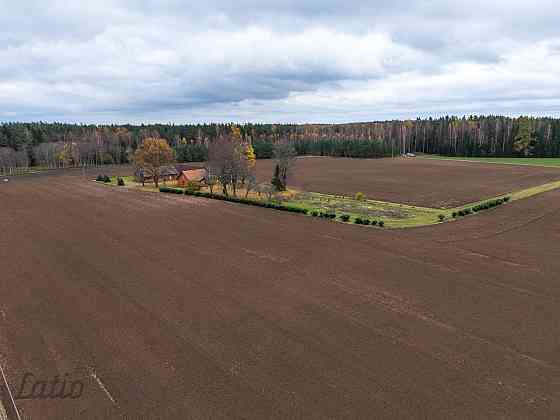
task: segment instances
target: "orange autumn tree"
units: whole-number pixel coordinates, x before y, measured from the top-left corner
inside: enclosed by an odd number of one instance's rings
[[[142,169],[146,173],[152,176],[157,189],[159,186],[159,180],[161,176],[162,169],[175,162],[175,154],[173,150],[169,145],[165,139],[159,138],[146,138],[134,153],[134,162],[137,167]]]

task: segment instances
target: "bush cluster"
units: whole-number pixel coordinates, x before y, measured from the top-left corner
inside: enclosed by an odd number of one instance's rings
[[[355,224],[366,225],[370,225],[375,226],[384,227],[384,223],[383,221],[371,220],[363,218],[357,217],[354,221]]]
[[[96,179],[96,181],[100,182],[109,183],[111,182],[111,180],[109,176],[105,175],[98,175]]]
[[[125,186],[125,183],[123,178],[122,177],[118,177],[117,180],[117,185],[120,186]]]
[[[320,212],[316,210],[312,210],[310,214],[314,217],[317,217],[329,219],[334,219],[336,218],[336,214],[335,213],[327,212]]]
[[[350,216],[346,214],[342,215],[341,214],[340,219],[344,222],[348,222],[350,218]]]
[[[452,213],[453,218],[465,216],[495,207],[499,206],[506,203],[510,201],[511,197],[508,196],[494,200],[491,200],[477,205],[470,208],[463,209]]]

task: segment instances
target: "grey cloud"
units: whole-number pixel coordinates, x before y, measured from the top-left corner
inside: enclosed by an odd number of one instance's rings
[[[358,118],[366,108],[372,117],[389,111],[398,117],[399,109],[435,109],[425,92],[409,93],[406,106],[392,81],[411,74],[421,83],[434,83],[434,90],[445,92],[435,84],[443,82],[447,92],[440,102],[452,109],[464,108],[468,100],[462,94],[472,95],[472,101],[514,110],[516,104],[552,109],[547,98],[557,92],[552,82],[532,83],[532,78],[543,78],[543,69],[557,70],[555,58],[560,50],[556,24],[560,15],[553,1],[540,0],[535,3],[499,0],[492,2],[479,0],[456,2],[440,0],[349,1],[241,0],[235,2],[214,0],[190,4],[177,0],[101,0],[96,3],[24,0],[17,3],[6,0],[0,0],[0,6],[5,12],[0,17],[0,119],[60,118],[70,120],[145,118],[202,118],[201,112],[209,118],[226,115],[228,109],[240,118],[262,119],[266,115],[277,115],[277,119],[317,118],[318,113],[337,120],[336,113]],[[482,92],[495,92],[495,96],[483,95],[474,97],[477,91],[459,86],[460,80],[449,84],[441,76],[452,75],[455,63],[472,63],[487,72],[486,65],[504,73],[504,89],[510,92],[508,99],[492,88],[493,80],[477,80]],[[324,109],[325,94],[334,102],[347,94],[346,82],[375,82],[376,89],[383,93],[385,111],[381,100],[359,104],[345,103],[344,108]],[[543,49],[540,69],[524,69],[524,63],[512,59],[519,50],[531,51],[532,46]],[[305,105],[294,98],[306,97]]]

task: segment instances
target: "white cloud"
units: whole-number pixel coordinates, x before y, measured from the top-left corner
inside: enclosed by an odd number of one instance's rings
[[[23,1],[23,5],[6,4],[0,20],[0,119],[35,119],[79,121],[186,121],[233,120],[278,121],[339,121],[407,117],[437,113],[560,113],[559,102],[560,39],[554,37],[559,14],[550,0],[538,0],[539,5],[499,0],[493,3],[478,0],[451,4],[442,0],[423,2],[396,0],[392,2],[350,1],[271,1],[241,0],[233,4],[214,0],[187,6],[179,0],[105,1],[85,5],[58,1]]]

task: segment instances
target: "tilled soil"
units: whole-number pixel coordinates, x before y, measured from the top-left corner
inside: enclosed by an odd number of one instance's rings
[[[59,375],[85,383],[83,395],[75,399],[16,399],[23,417],[29,419],[407,419],[537,419],[560,418],[560,295],[558,245],[560,238],[560,191],[554,191],[447,224],[399,231],[341,224],[282,212],[198,198],[122,190],[83,180],[78,174],[19,178],[0,185],[0,362],[5,369],[12,389],[17,392],[26,371],[43,380]]]
[[[450,208],[475,202],[502,194],[560,180],[560,168],[554,168],[490,164],[417,158],[377,159],[351,159],[319,157],[298,158],[290,185],[303,190],[352,196],[357,192],[362,192],[370,199],[437,208]],[[258,161],[257,169],[259,180],[270,181],[273,173],[274,160]]]

